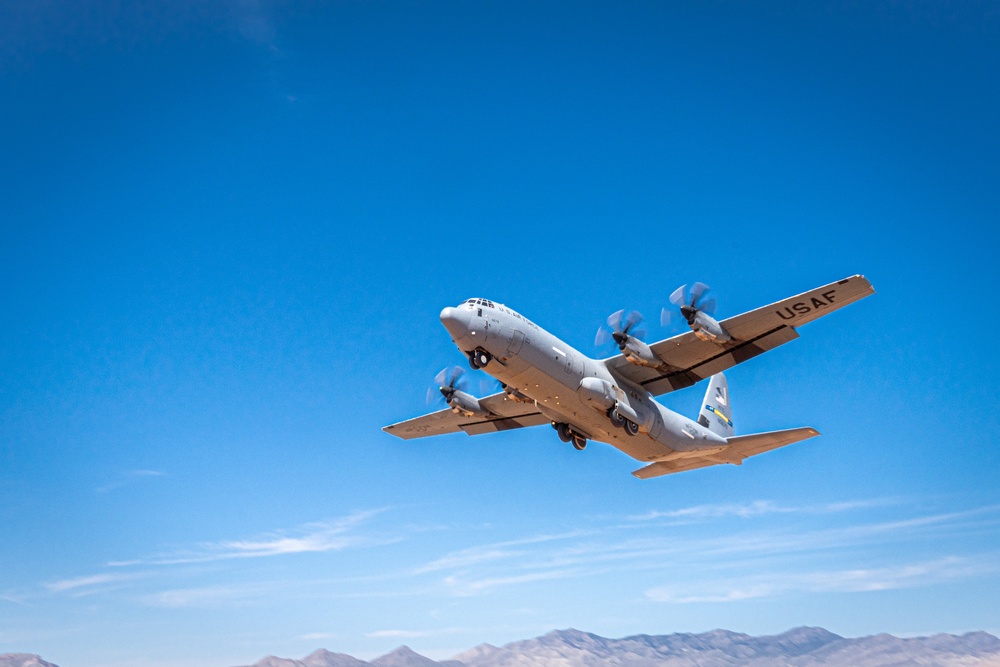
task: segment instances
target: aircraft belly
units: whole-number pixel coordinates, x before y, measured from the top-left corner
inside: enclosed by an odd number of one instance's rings
[[[633,437],[621,433],[614,436],[613,441],[608,443],[636,460],[645,462],[659,460],[674,454],[673,450],[643,433]]]
[[[487,348],[497,360],[485,369],[493,376],[532,399],[540,412],[554,422],[566,423],[591,440],[609,444],[635,459],[646,463],[674,456],[677,452],[665,443],[662,421],[652,427],[653,433],[641,432],[635,436],[628,436],[624,430],[612,426],[606,414],[595,409],[581,398],[577,391],[584,374],[594,374],[607,380],[615,382],[603,366],[592,368],[585,357],[559,339],[545,332],[528,331],[516,353],[508,346],[512,330],[516,330],[518,325],[506,321],[498,322]],[[635,402],[643,401],[645,392],[626,383],[625,388]]]

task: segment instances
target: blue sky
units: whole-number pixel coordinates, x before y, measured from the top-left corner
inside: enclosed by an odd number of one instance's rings
[[[768,634],[809,623],[846,635],[1000,630],[1000,503],[994,297],[1000,193],[1000,14],[995,3],[286,3],[23,3],[6,8],[0,21],[1,181],[0,491],[0,651],[34,651],[64,666],[244,665],[268,653],[299,657],[320,646],[369,658],[405,643],[435,658],[571,626],[611,636],[725,629]],[[402,442],[379,427],[424,412],[424,392],[438,369],[463,361],[436,317],[441,308],[476,295],[504,302],[587,353],[602,319],[619,308],[638,308],[652,320],[678,284],[699,279],[713,285],[724,317],[854,274],[869,276],[878,294],[802,329],[802,338],[728,373],[740,433],[810,424],[824,436],[746,462],[642,482],[628,475],[638,464],[606,445],[575,452],[547,429]],[[662,397],[667,407],[694,415],[703,387]]]

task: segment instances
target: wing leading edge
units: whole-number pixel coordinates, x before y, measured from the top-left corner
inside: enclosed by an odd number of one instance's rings
[[[658,342],[650,346],[651,352],[664,363],[658,369],[632,364],[622,354],[604,361],[610,371],[621,378],[642,386],[654,396],[691,386],[702,380],[799,337],[795,328],[874,293],[874,289],[866,278],[856,275],[727,319],[720,323],[733,338],[731,342],[721,345],[699,339],[690,331]]]
[[[384,427],[383,431],[404,439],[411,439],[463,431],[470,435],[475,435],[549,423],[549,419],[542,415],[533,404],[528,404],[510,400],[503,391],[479,400],[481,406],[489,411],[489,415],[470,417],[455,413],[449,408]]]

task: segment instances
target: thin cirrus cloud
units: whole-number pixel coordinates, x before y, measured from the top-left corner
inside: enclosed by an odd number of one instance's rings
[[[147,560],[117,561],[108,564],[112,566],[128,566],[140,564],[155,565],[173,565],[192,564],[235,559],[260,558],[293,554],[338,551],[350,548],[386,544],[399,541],[400,537],[357,534],[357,528],[385,510],[377,509],[356,512],[345,517],[330,521],[310,523],[291,530],[274,532],[246,539],[228,540],[200,544],[196,548],[157,556]]]
[[[388,630],[382,630],[366,633],[365,637],[372,638],[384,638],[403,639],[420,638],[429,636],[431,634],[425,631],[397,630],[392,629]]]
[[[731,602],[741,600],[807,593],[848,593],[880,591],[927,586],[946,581],[995,572],[998,568],[995,554],[987,558],[948,557],[929,561],[902,564],[891,567],[812,571],[804,573],[778,573],[747,578],[739,581],[696,581],[687,583],[684,587],[669,586],[655,587],[647,590],[644,595],[652,601],[678,604]]]
[[[663,570],[667,562],[672,575],[682,573],[692,581],[714,582],[712,573],[724,573],[736,567],[746,574],[732,585],[724,577],[719,587],[703,586],[691,591],[652,587],[647,594],[650,599],[679,602],[735,600],[770,596],[795,589],[851,592],[921,586],[942,580],[972,577],[981,570],[951,554],[892,569],[869,569],[857,556],[856,547],[905,543],[952,544],[951,538],[971,535],[997,527],[997,507],[989,506],[958,512],[934,514],[815,530],[777,525],[722,535],[705,536],[684,523],[651,534],[646,523],[610,524],[587,531],[485,544],[451,552],[415,570],[413,574],[440,574],[437,585],[450,595],[461,597],[490,593],[498,588],[548,580],[598,576],[624,570],[654,573]],[[835,555],[857,567],[833,571],[816,570],[807,575],[767,575],[768,570],[808,569],[811,558]],[[859,501],[822,506],[828,511],[843,511],[893,504],[881,501]],[[712,510],[693,513],[718,520],[734,515],[715,506]],[[771,506],[765,500],[755,504],[759,509]],[[774,512],[776,519],[787,512]]]
[[[141,469],[143,470],[133,470],[125,472],[116,480],[95,489],[96,493],[103,494],[133,484],[140,480],[167,476],[164,471]]]
[[[242,602],[273,593],[274,587],[263,584],[252,584],[237,586],[209,586],[171,589],[157,592],[142,597],[142,601],[149,606],[168,608],[183,608],[194,607],[209,608],[225,606],[237,602]]]
[[[65,593],[77,596],[89,595],[100,590],[104,590],[139,578],[143,575],[136,573],[123,574],[115,573],[104,573],[57,580],[43,584],[44,588],[51,593]]]
[[[454,575],[446,577],[443,582],[449,589],[452,595],[459,597],[469,597],[490,592],[496,588],[558,579],[577,578],[591,574],[583,569],[553,569],[506,576],[480,577],[471,577],[459,575]]]
[[[892,498],[882,498],[800,506],[782,506],[768,500],[758,500],[747,503],[706,504],[665,511],[652,510],[643,514],[626,517],[631,521],[648,521],[662,519],[700,521],[730,517],[751,518],[774,514],[829,514],[882,507],[898,504],[901,500]]]
[[[451,569],[462,568],[487,562],[507,559],[526,555],[526,550],[520,547],[528,547],[532,545],[561,541],[587,534],[583,530],[570,532],[536,536],[476,546],[451,552],[416,569],[414,573],[419,574]]]

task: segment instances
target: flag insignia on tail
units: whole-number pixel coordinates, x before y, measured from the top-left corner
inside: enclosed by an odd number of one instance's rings
[[[712,405],[706,404],[705,409],[713,413],[727,425],[730,427],[733,427],[733,422],[719,409]]]

